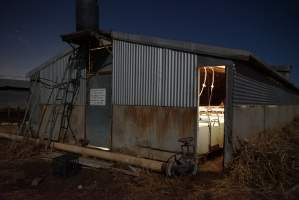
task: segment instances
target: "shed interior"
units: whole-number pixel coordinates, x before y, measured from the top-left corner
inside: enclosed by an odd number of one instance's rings
[[[225,108],[226,86],[226,79],[225,66],[204,66],[198,68],[198,102],[197,115],[198,119],[197,128],[197,153],[201,155],[211,153],[217,151],[223,152],[224,140],[224,114]]]

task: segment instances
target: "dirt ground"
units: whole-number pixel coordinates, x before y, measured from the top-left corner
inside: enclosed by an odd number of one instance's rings
[[[299,199],[299,192],[294,192],[290,195],[275,193],[265,193],[256,191],[252,189],[226,185],[225,176],[219,169],[218,164],[223,162],[221,156],[214,161],[201,166],[202,171],[197,176],[191,177],[168,178],[163,175],[142,170],[138,177],[125,174],[113,169],[102,169],[84,168],[76,175],[68,178],[56,177],[52,173],[51,161],[42,160],[40,157],[40,150],[35,147],[30,147],[23,149],[22,145],[19,146],[9,140],[0,139],[0,200],[22,200],[26,199],[35,200],[45,199],[58,200],[63,199],[67,200],[80,199],[115,199],[119,200],[126,199],[143,199],[147,200],[160,199],[170,200],[187,199],[209,200],[218,199],[224,200],[229,199],[241,200],[262,199],[277,199],[281,200],[286,199]],[[33,186],[34,180],[39,180],[37,185]]]
[[[203,176],[199,179],[195,177],[186,179],[168,179],[159,174],[147,172],[143,171],[141,176],[136,177],[117,172],[117,171],[106,169],[82,169],[79,174],[68,178],[57,177],[52,175],[51,167],[51,163],[43,160],[37,159],[37,155],[32,157],[19,159],[16,158],[8,152],[11,147],[11,142],[6,140],[0,140],[0,199],[6,200],[13,199],[186,199],[194,199],[191,197],[194,187],[191,185],[201,185],[206,188],[210,183],[210,178],[220,178],[222,175],[211,174]],[[32,186],[32,181],[37,178],[42,178],[42,181],[36,186]]]
[[[17,126],[9,124],[5,125],[0,125],[0,133],[10,133],[14,134],[17,133]]]

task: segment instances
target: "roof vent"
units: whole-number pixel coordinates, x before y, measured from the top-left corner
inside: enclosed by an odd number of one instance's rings
[[[272,65],[271,67],[282,76],[288,80],[290,80],[291,76],[292,66],[290,65]]]

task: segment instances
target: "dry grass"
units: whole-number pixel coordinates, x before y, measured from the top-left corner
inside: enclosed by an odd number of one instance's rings
[[[21,141],[14,141],[8,146],[6,154],[9,155],[8,159],[10,160],[23,159],[30,158],[39,154],[42,148],[42,146],[34,143],[26,139],[25,139]]]
[[[263,132],[248,140],[239,140],[239,149],[236,153],[235,157],[230,166],[229,172],[226,178],[218,183],[216,188],[218,192],[225,192],[226,189],[239,191],[250,192],[260,192],[265,195],[272,193],[282,194],[299,181],[299,167],[298,169],[299,153],[298,151],[299,147],[299,119],[295,119],[294,121],[280,130]]]
[[[299,119],[297,119],[280,130],[274,130],[261,133],[247,140],[239,140],[239,149],[235,155],[235,159],[232,161],[229,169],[225,176],[216,176],[214,179],[209,176],[208,180],[204,180],[203,174],[193,177],[183,177],[170,179],[157,174],[149,173],[141,173],[143,177],[136,177],[133,182],[128,182],[128,188],[131,195],[131,199],[153,199],[155,194],[160,194],[163,199],[248,199],[290,199],[285,192],[296,183],[299,181],[299,152],[297,152],[299,148]],[[136,194],[142,194],[141,196]]]
[[[200,174],[195,177],[184,177],[169,179],[160,174],[152,173],[147,170],[142,169],[140,175],[136,177],[126,176],[124,177],[117,173],[113,178],[114,183],[122,182],[123,186],[128,192],[128,199],[158,199],[257,199],[283,199],[286,191],[299,181],[299,119],[297,119],[280,130],[267,131],[247,140],[239,140],[239,150],[236,152],[235,157],[231,164],[228,172],[224,177],[220,175],[208,175]],[[26,140],[19,142],[13,142],[7,149],[7,155],[11,155],[11,159],[24,159],[32,157],[36,155],[40,152],[41,148]]]

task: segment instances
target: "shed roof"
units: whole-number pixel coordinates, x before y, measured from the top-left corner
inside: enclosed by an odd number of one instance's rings
[[[261,61],[257,56],[250,52],[245,50],[235,49],[221,47],[196,43],[165,39],[156,37],[151,37],[119,32],[113,32],[109,33],[102,31],[82,31],[64,35],[62,36],[63,40],[68,41],[77,41],[82,35],[86,37],[93,38],[97,38],[101,37],[106,38],[110,37],[111,39],[125,41],[146,45],[154,46],[164,48],[166,48],[193,53],[195,54],[204,55],[232,60],[245,61],[251,63],[253,67],[257,67],[258,68],[282,83],[299,93],[299,88],[277,72],[270,66]],[[30,71],[26,76],[31,76],[31,75],[47,66],[49,63],[53,62],[71,52],[69,50],[51,59],[47,62],[40,66]]]
[[[42,64],[37,67],[36,67],[29,71],[26,75],[26,77],[30,77],[34,75],[35,73],[40,71],[46,68],[53,63],[54,63],[58,60],[66,56],[71,54],[74,51],[71,49],[67,49],[63,52],[58,54],[53,57],[52,57]]]
[[[291,66],[293,65],[272,65],[271,67],[275,70],[279,72],[291,72],[293,67]]]
[[[147,45],[178,50],[185,51],[197,54],[208,55],[216,57],[226,58],[238,60],[248,60],[248,59],[252,54],[249,52],[244,50],[234,49],[227,48],[209,45],[199,44],[200,43],[189,42],[174,40],[165,39],[156,37],[151,37],[139,35],[117,32],[112,32],[112,38],[120,40],[132,42]]]

